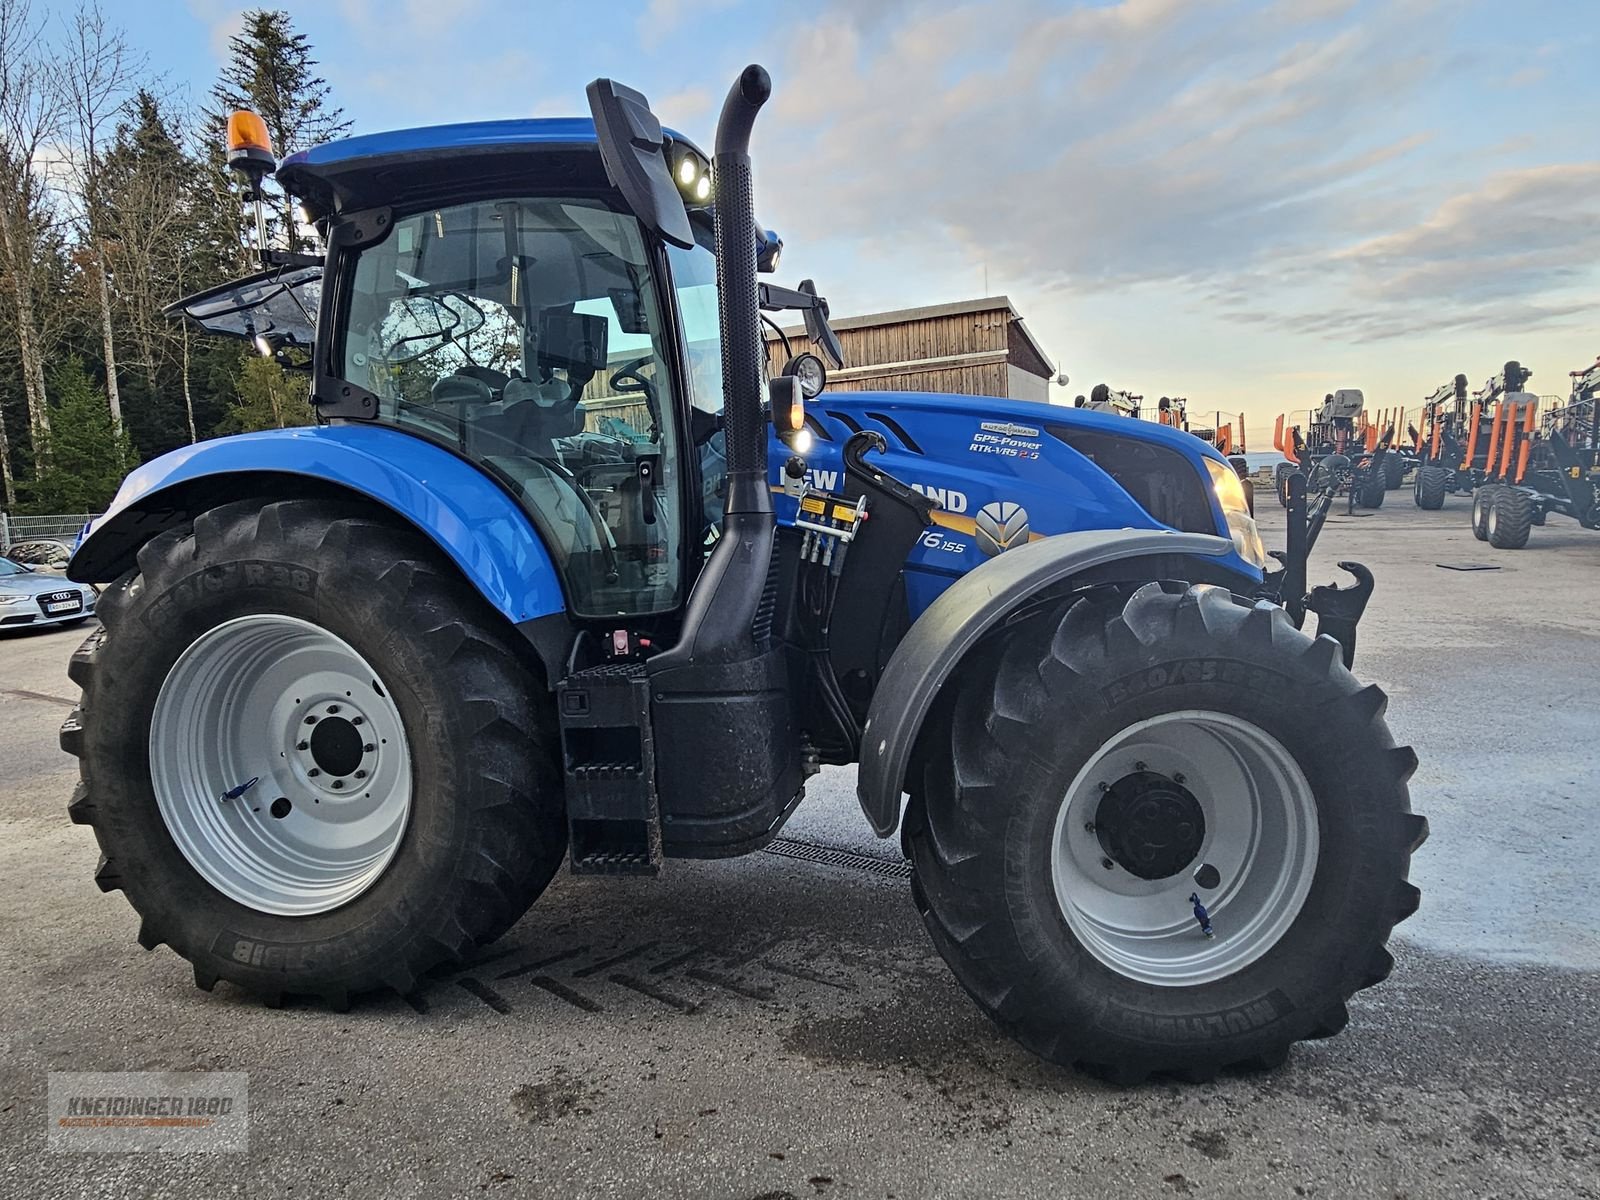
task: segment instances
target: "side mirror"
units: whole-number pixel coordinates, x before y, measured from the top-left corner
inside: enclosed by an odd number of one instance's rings
[[[803,320],[811,341],[828,357],[836,369],[844,366],[842,347],[836,334],[829,323],[829,308],[826,300],[818,295],[814,281],[808,279],[801,282],[799,290],[813,297],[813,305],[803,310]]]
[[[659,122],[643,94],[603,77],[592,82],[586,87],[601,156],[608,178],[620,191],[627,206],[647,228],[671,244],[686,250],[695,243],[686,208],[665,156],[665,138]]]

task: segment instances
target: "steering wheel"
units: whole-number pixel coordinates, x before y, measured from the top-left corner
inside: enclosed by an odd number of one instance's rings
[[[658,407],[658,393],[655,383],[639,374],[640,368],[656,359],[652,353],[626,362],[609,376],[609,385],[614,391],[624,394],[642,394],[652,422],[650,436],[652,441],[660,441],[660,415]]]

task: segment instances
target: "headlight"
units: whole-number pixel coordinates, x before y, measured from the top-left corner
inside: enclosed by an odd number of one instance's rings
[[[0,604],[9,604],[22,603],[32,598],[27,593],[20,593],[0,592]]]
[[[1268,559],[1255,522],[1251,516],[1242,483],[1232,467],[1209,458],[1203,460],[1211,480],[1213,490],[1219,500],[1231,538],[1240,556],[1259,569],[1265,569]]]

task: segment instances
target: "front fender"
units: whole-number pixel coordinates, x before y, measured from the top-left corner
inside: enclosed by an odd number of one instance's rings
[[[211,503],[248,496],[253,480],[270,479],[348,490],[383,505],[416,527],[454,561],[468,581],[508,620],[517,623],[563,611],[565,604],[557,574],[546,547],[525,511],[494,480],[465,460],[421,438],[376,426],[341,425],[276,430],[210,440],[179,449],[138,467],[127,476],[107,512],[89,525],[69,564],[67,577],[80,582],[106,582],[128,569],[139,546],[162,529],[193,514],[199,495]],[[229,488],[231,476],[240,480],[238,489]]]
[[[1122,529],[1075,532],[1048,537],[1000,554],[952,583],[916,620],[893,654],[877,685],[863,732],[857,791],[864,812],[877,835],[887,838],[897,826],[907,770],[918,733],[944,682],[968,651],[1018,605],[1045,588],[1091,569],[1120,560],[1152,556],[1188,555],[1221,559],[1234,552],[1231,541],[1217,536],[1159,530]]]

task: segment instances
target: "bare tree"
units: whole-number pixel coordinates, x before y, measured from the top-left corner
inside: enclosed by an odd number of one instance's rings
[[[92,0],[79,8],[67,25],[67,39],[60,62],[59,75],[68,131],[73,144],[66,171],[84,264],[99,312],[108,401],[115,432],[121,435],[122,413],[118,382],[111,279],[105,239],[102,182],[104,150],[114,123],[131,96],[144,61],[130,50],[121,30],[108,24],[98,4]]]
[[[14,325],[29,416],[30,434],[36,468],[48,461],[50,427],[43,365],[49,348],[41,328],[36,295],[41,226],[46,223],[49,206],[45,177],[62,128],[62,111],[54,71],[42,41],[40,23],[33,20],[27,0],[0,0],[0,264],[14,308]],[[7,487],[10,482],[7,458]]]

